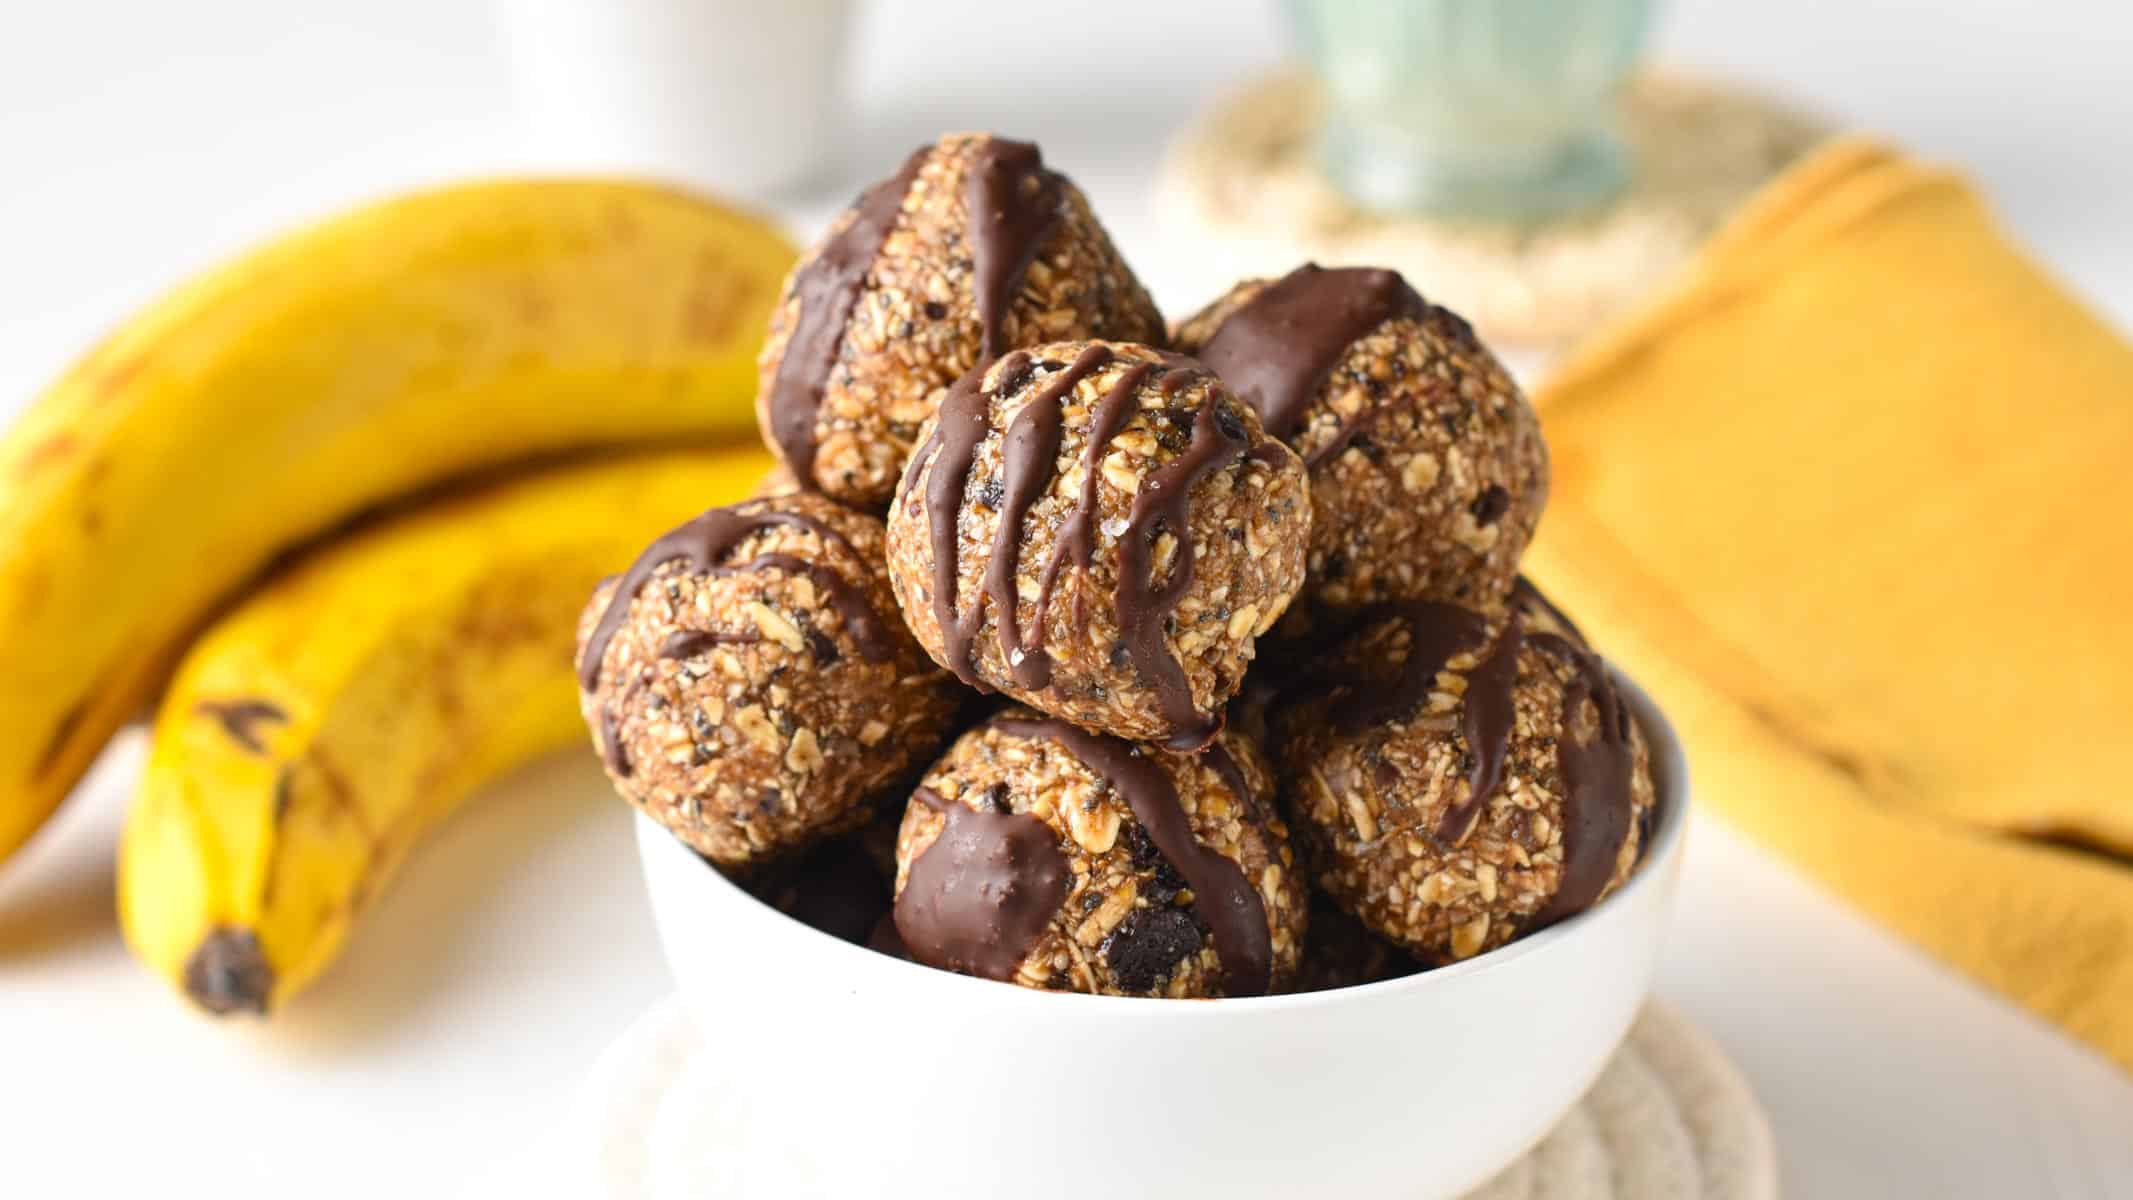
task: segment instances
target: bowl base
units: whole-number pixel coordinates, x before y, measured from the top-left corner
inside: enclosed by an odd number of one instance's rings
[[[603,1056],[583,1085],[567,1128],[533,1146],[498,1179],[483,1180],[482,1196],[506,1178],[521,1195],[599,1196],[625,1200],[694,1196],[801,1198],[828,1194],[811,1188],[811,1148],[787,1144],[777,1114],[751,1109],[748,1092],[713,1055],[700,1053],[687,1011],[677,996],[649,1009]],[[1694,1200],[1776,1200],[1775,1154],[1766,1117],[1736,1069],[1708,1037],[1667,1006],[1648,1004],[1622,1047],[1593,1087],[1550,1134],[1493,1180],[1468,1194],[1468,1200],[1615,1200],[1666,1195]],[[1428,1200],[1387,1183],[1386,1200]]]

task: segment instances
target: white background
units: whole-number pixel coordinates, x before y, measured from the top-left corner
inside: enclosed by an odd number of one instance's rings
[[[324,982],[268,1025],[198,1019],[126,959],[113,925],[110,848],[136,757],[125,748],[0,881],[0,1194],[114,1194],[121,1184],[216,1196],[441,1194],[552,1128],[591,1057],[667,986],[635,877],[626,816],[583,754],[525,771],[455,821],[411,862]],[[12,412],[101,330],[181,277],[289,224],[416,183],[558,164],[520,122],[489,9],[470,3],[104,3],[15,5],[0,20],[0,412]],[[1693,834],[1683,903],[1659,985],[1739,1060],[1772,1111],[1791,1196],[2133,1196],[2133,1082],[1896,943],[1708,820]],[[1728,72],[1972,170],[2023,239],[2123,329],[2133,315],[2133,8],[2105,3],[1712,0],[1673,6],[1657,39],[1662,57]],[[1168,309],[1186,306],[1148,216],[1147,173],[1165,140],[1220,87],[1282,58],[1281,14],[1270,4],[878,2],[866,6],[856,44],[855,127],[836,177],[782,205],[806,236],[857,185],[944,128],[992,128],[1034,138],[1082,184]]]

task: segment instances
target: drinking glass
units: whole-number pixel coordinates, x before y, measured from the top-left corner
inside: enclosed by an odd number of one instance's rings
[[[1619,92],[1637,60],[1650,26],[1652,0],[1291,0],[1292,14],[1307,55],[1321,78],[1328,108],[1317,152],[1322,167],[1343,190],[1366,207],[1490,221],[1537,221],[1600,208],[1622,191],[1629,167],[1614,128]]]

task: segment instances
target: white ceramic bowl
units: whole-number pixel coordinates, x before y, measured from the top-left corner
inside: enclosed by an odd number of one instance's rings
[[[824,1194],[902,1197],[1366,1197],[1404,1200],[1456,1196],[1509,1164],[1555,1124],[1612,1055],[1645,997],[1675,889],[1689,798],[1684,762],[1672,731],[1644,694],[1617,676],[1651,744],[1661,806],[1652,843],[1636,875],[1593,910],[1472,960],[1407,978],[1323,993],[1197,1002],[1045,993],[919,967],[823,935],[750,898],[651,821],[639,817],[639,844],[651,900],[667,956],[701,1035],[729,1061],[769,1125],[815,1146]]]

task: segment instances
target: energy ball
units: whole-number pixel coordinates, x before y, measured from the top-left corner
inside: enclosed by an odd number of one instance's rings
[[[1307,894],[1272,803],[1272,772],[1258,750],[1240,736],[1226,733],[1199,756],[1184,756],[1094,733],[1026,709],[1012,709],[963,736],[925,778],[906,811],[899,841],[895,924],[912,958],[933,966],[1034,988],[1120,995],[1190,997],[1257,995],[1286,986],[1298,967],[1307,916]]]
[[[1243,680],[1257,638],[1279,619],[1302,582],[1310,503],[1302,465],[1213,374],[1189,359],[1130,344],[1067,341],[1018,350],[958,381],[929,422],[889,514],[889,569],[898,604],[925,651],[970,687],[999,692],[1089,728],[1182,751],[1205,747],[1221,727],[1223,706]]]
[[[747,889],[759,899],[807,926],[853,944],[867,944],[881,919],[889,915],[892,893],[858,834],[845,834],[828,838],[791,859],[776,861],[747,881]]]
[[[1067,338],[1101,337],[1157,343],[1165,334],[1161,316],[1072,182],[1045,167],[1037,146],[982,134],[956,134],[915,152],[896,175],[866,191],[790,274],[760,359],[759,419],[772,447],[803,484],[850,503],[877,509],[888,501],[921,425],[951,383],[976,365],[1013,349]]]
[[[713,862],[734,869],[784,855],[867,821],[870,798],[925,763],[952,733],[962,697],[952,680],[929,662],[897,617],[883,566],[884,531],[879,520],[810,493],[750,500],[709,511],[662,536],[617,580],[599,587],[580,622],[580,704],[613,783],[626,798]]]
[[[1326,991],[1404,977],[1421,972],[1426,968],[1403,950],[1375,934],[1313,888],[1309,911],[1309,933],[1293,992]]]
[[[1602,662],[1531,588],[1522,586],[1494,618],[1438,601],[1408,601],[1377,612],[1325,657],[1316,676],[1296,682],[1275,721],[1283,788],[1298,841],[1320,887],[1370,929],[1432,965],[1470,957],[1584,910],[1624,881],[1638,861],[1655,798],[1646,742]]]
[[[1175,341],[1180,351],[1198,356],[1257,411],[1267,432],[1301,453],[1309,470],[1313,507],[1307,591],[1313,610],[1350,609],[1389,600],[1437,599],[1483,609],[1502,603],[1545,505],[1549,462],[1535,413],[1504,369],[1457,314],[1429,304],[1394,271],[1307,265],[1278,280],[1245,281],[1180,326]],[[1314,618],[1299,605],[1298,623]]]

